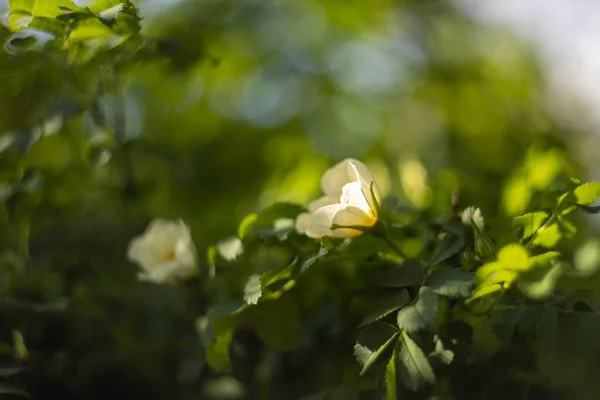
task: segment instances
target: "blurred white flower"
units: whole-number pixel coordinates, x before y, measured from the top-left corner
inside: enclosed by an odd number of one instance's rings
[[[477,226],[482,231],[484,227],[484,219],[482,213],[480,209],[475,207],[470,206],[464,209],[462,213],[461,218],[462,223],[466,225],[471,226],[471,218]]]
[[[360,161],[353,159],[346,159],[326,171],[321,180],[321,186],[324,196],[314,201],[308,205],[309,212],[300,214],[296,221],[296,230],[313,238],[328,236],[346,238],[358,236],[363,233],[361,230],[346,228],[331,229],[332,225],[370,227],[377,223],[378,213],[377,206],[380,202],[380,192],[373,175],[369,168]]]
[[[139,265],[142,270],[138,275],[138,279],[157,283],[166,283],[192,277],[197,273],[196,250],[191,238],[189,227],[180,220],[176,221],[169,221],[161,219],[154,219],[143,234],[132,239],[128,247],[127,255],[129,260]]]

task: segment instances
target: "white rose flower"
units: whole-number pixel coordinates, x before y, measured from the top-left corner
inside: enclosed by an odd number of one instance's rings
[[[138,279],[158,283],[166,283],[192,277],[197,273],[196,250],[192,241],[189,228],[181,220],[175,221],[169,221],[161,219],[154,219],[143,234],[132,239],[128,246],[127,255],[129,260],[139,265],[143,271],[138,274]]]
[[[361,230],[345,228],[331,229],[332,225],[370,227],[376,224],[378,217],[378,204],[380,204],[380,194],[379,189],[372,173],[366,165],[356,159],[346,159],[326,171],[321,180],[321,186],[324,196],[314,201],[308,205],[309,212],[300,214],[296,221],[296,229],[299,233],[303,233],[312,238],[319,238],[326,236],[345,238],[355,237],[363,233]]]
[[[470,206],[465,208],[461,215],[461,219],[462,223],[466,225],[471,226],[471,219],[479,229],[483,231],[484,225],[484,219],[481,212],[480,208]]]

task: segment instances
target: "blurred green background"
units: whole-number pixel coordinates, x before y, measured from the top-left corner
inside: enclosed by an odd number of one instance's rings
[[[318,196],[320,174],[345,156],[359,158],[371,167],[383,191],[411,206],[430,209],[433,216],[450,212],[452,190],[460,188],[461,206],[479,205],[487,216],[502,212],[515,215],[526,209],[529,189],[546,185],[559,170],[583,177],[587,161],[573,151],[590,135],[546,109],[547,86],[534,50],[506,31],[477,23],[447,1],[418,0],[328,1],[185,0],[170,3],[139,2],[144,36],[160,39],[159,57],[139,58],[117,70],[92,61],[70,69],[53,53],[42,48],[16,55],[4,51],[0,56],[0,210],[3,274],[2,337],[10,342],[13,329],[20,329],[29,350],[23,382],[35,398],[94,399],[239,398],[244,385],[221,379],[204,365],[194,322],[210,301],[199,294],[198,282],[190,283],[181,290],[136,282],[136,267],[125,260],[127,242],[155,217],[182,218],[190,227],[205,269],[204,252],[209,245],[234,233],[242,217],[280,199],[304,203]],[[302,371],[275,370],[282,374],[279,385],[302,382]],[[259,379],[242,369],[235,374],[242,383]],[[5,42],[11,33],[3,28],[0,37]],[[27,247],[30,259],[18,256]],[[517,205],[507,199],[526,199]]]

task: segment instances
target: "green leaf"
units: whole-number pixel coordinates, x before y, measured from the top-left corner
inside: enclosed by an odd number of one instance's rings
[[[526,310],[526,307],[516,307],[518,308],[511,309],[504,314],[501,320],[494,325],[494,330],[498,337],[503,341],[510,341],[512,336],[514,332],[521,320]]]
[[[297,204],[284,202],[278,202],[266,208],[258,213],[253,227],[260,229],[267,229],[272,228],[276,220],[281,219],[291,219],[295,220],[298,215],[307,210],[302,206]]]
[[[5,368],[0,368],[0,377],[7,377],[15,375],[23,371],[25,369],[22,367],[3,367]]]
[[[387,397],[388,400],[398,400],[398,376],[396,368],[397,362],[397,355],[394,351],[391,357],[386,366],[385,372],[385,376]]]
[[[328,247],[323,246],[315,256],[311,257],[305,261],[302,265],[300,269],[301,273],[303,273],[311,266],[318,261],[324,258],[329,252],[327,248]]]
[[[363,367],[359,375],[362,376],[368,372],[371,368],[388,355],[399,335],[399,333],[392,325],[379,322],[367,326],[360,334],[354,347],[354,353],[358,361]]]
[[[248,239],[253,232],[253,228],[258,218],[258,214],[253,213],[248,215],[243,219],[238,228],[238,237],[242,240]]]
[[[557,348],[559,341],[559,336],[558,313],[556,309],[548,307],[543,307],[540,313],[539,319],[536,328],[536,341],[543,351],[553,351]]]
[[[286,281],[290,279],[292,273],[290,266],[285,268],[281,269],[270,270],[265,272],[260,275],[260,284],[263,291],[268,290],[270,286],[278,282],[282,281]],[[291,264],[293,265],[296,263],[294,262]]]
[[[380,347],[369,355],[359,375],[360,376],[364,375],[375,365],[386,356],[388,355],[391,349],[396,342],[400,334],[398,331],[392,337]]]
[[[219,257],[219,252],[218,247],[217,245],[213,245],[208,247],[207,252],[207,261],[209,266],[214,270],[215,266],[216,268],[217,261]]]
[[[539,267],[544,267],[560,256],[560,253],[555,251],[551,251],[545,253],[530,257],[528,261],[528,270]]]
[[[438,359],[442,362],[447,365],[451,364],[454,358],[454,353],[450,350],[445,349],[443,342],[438,335],[434,335],[434,340],[435,350],[429,354],[429,357]]]
[[[577,203],[581,205],[587,206],[597,201],[600,197],[600,182],[587,182],[575,188],[574,193]]]
[[[547,221],[551,214],[541,211],[539,212],[534,212],[530,213],[514,218],[513,222],[513,226],[522,227],[523,229],[523,238],[525,239],[531,236]]]
[[[542,227],[537,231],[537,232],[533,242],[534,245],[539,246],[546,248],[551,248],[555,246],[562,239],[563,235],[559,224],[555,222]]]
[[[222,258],[229,262],[234,261],[242,254],[243,250],[243,245],[240,239],[236,237],[232,237],[221,241],[217,244],[218,251]]]
[[[436,265],[442,262],[451,257],[459,252],[464,248],[465,244],[464,240],[460,237],[454,234],[450,233],[446,233],[440,243],[437,247],[432,257],[428,263],[427,262],[426,268]]]
[[[225,331],[217,336],[216,340],[211,342],[205,343],[205,355],[208,365],[217,372],[226,371],[230,370],[231,364],[229,353],[229,347],[233,337],[233,331]]]
[[[9,395],[26,397],[29,398],[30,396],[28,393],[23,390],[8,384],[1,384],[0,387],[0,395],[5,395],[3,394]]]
[[[401,377],[405,385],[411,390],[416,391],[426,383],[435,384],[435,375],[427,358],[422,350],[413,340],[405,330],[396,344],[396,353],[398,361],[398,368]]]
[[[492,294],[500,294],[497,292],[503,292],[504,288],[502,283],[494,283],[478,287],[467,301],[467,303],[471,303],[475,300],[485,297],[487,297]]]
[[[28,350],[26,346],[24,338],[22,334],[19,330],[13,330],[13,345],[15,357],[20,360],[26,360],[28,357]]]
[[[202,393],[205,397],[201,398],[218,399],[243,399],[246,395],[246,391],[244,386],[236,379],[230,376],[224,376],[222,377],[207,381],[204,383]]]
[[[47,168],[53,170],[62,170],[70,164],[71,156],[71,150],[67,138],[59,134],[54,135],[41,138],[30,150],[24,158],[24,164],[26,167],[39,168]]]
[[[401,290],[395,293],[386,295],[374,300],[374,301],[369,310],[367,315],[363,320],[359,326],[361,327],[381,319],[385,317],[407,304],[410,299],[407,290]]]
[[[530,307],[525,307],[517,326],[518,331],[525,337],[530,337],[536,334],[536,328],[539,321],[540,311],[539,307]]]
[[[519,280],[518,285],[520,290],[526,294],[529,297],[533,299],[540,300],[546,298],[552,294],[557,281],[563,273],[563,269],[561,263],[556,263],[548,271],[532,271],[527,274],[524,279]]]
[[[431,288],[425,286],[420,289],[415,303],[405,307],[398,312],[397,317],[397,323],[399,328],[409,332],[413,332],[435,324],[438,310],[438,303],[436,295],[433,292]]]
[[[237,326],[240,317],[247,306],[241,302],[237,301],[228,301],[216,305],[209,310],[206,316],[199,319],[197,323],[198,330],[202,337],[204,342],[206,362],[216,371],[225,371],[229,370],[231,366],[229,354],[229,347],[232,340],[234,331]]]
[[[574,256],[574,265],[577,272],[584,276],[590,276],[597,272],[600,265],[600,239],[593,238],[587,240],[582,246],[577,249]]]
[[[78,22],[74,29],[72,29],[70,33],[68,38],[70,42],[79,42],[88,40],[93,39],[97,39],[106,38],[115,35],[113,31],[105,25],[101,23],[98,19],[92,18],[88,18],[82,20]]]
[[[35,17],[39,17],[54,18],[62,14],[63,12],[60,7],[72,10],[81,10],[81,8],[79,7],[70,0],[8,0],[10,13],[14,13],[18,11],[28,13]]]
[[[465,298],[470,296],[472,287],[475,283],[475,279],[472,275],[461,269],[444,269],[433,273],[427,280],[427,286],[429,286],[435,294],[453,298]]]
[[[374,278],[376,283],[381,286],[391,288],[397,288],[411,286],[420,284],[424,276],[425,270],[423,266],[416,260],[412,259],[405,259],[401,265],[394,266],[382,272],[375,273]]]
[[[497,259],[503,266],[509,269],[520,271],[527,270],[529,265],[529,256],[527,250],[522,245],[512,243],[505,246],[499,251]]]
[[[104,20],[113,20],[119,18],[122,14],[126,6],[126,4],[124,3],[120,3],[97,13],[98,17]]]
[[[260,277],[257,273],[249,277],[245,285],[244,290],[244,299],[247,304],[256,304],[260,298],[262,294],[260,279]]]
[[[275,300],[264,301],[259,303],[248,310],[248,314],[251,322],[259,336],[270,349],[277,351],[287,351],[296,349],[299,343],[300,327],[300,322],[299,307],[297,301],[288,293]]]

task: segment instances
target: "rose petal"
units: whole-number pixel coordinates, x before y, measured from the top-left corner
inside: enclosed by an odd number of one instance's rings
[[[333,236],[332,232],[330,228],[332,224],[332,221],[337,212],[344,208],[344,206],[340,204],[334,204],[323,207],[319,209],[313,214],[310,226],[306,230],[306,235],[313,238],[319,238],[325,236]]]
[[[295,227],[297,232],[301,234],[304,234],[310,225],[312,220],[312,214],[308,212],[305,212],[298,215],[296,221]]]
[[[375,203],[380,204],[381,202],[379,189],[372,172],[366,165],[361,162],[357,160],[352,160],[350,163],[353,172],[357,182],[359,182],[363,193],[369,206],[374,212],[376,215],[377,209]],[[373,199],[373,195],[371,193],[371,184],[373,188],[373,193],[376,199]]]
[[[341,193],[343,186],[348,183],[356,180],[350,163],[353,159],[346,159],[333,166],[324,173],[321,182],[321,187],[324,194],[329,197],[333,197],[337,198]]]
[[[343,186],[342,193],[340,199],[340,203],[347,207],[348,206],[353,206],[361,209],[366,213],[371,212],[374,216],[374,212],[371,209],[366,199],[361,186],[360,182],[351,182]]]
[[[309,203],[308,208],[310,212],[314,214],[318,209],[328,205],[337,204],[339,203],[339,194],[338,196],[332,197],[328,196],[324,196]]]
[[[372,214],[354,206],[348,206],[338,211],[334,216],[331,224],[345,226],[360,226],[369,227],[374,225],[377,221],[377,220]],[[333,233],[335,237],[353,237],[362,234],[362,232],[354,229],[334,229]]]

